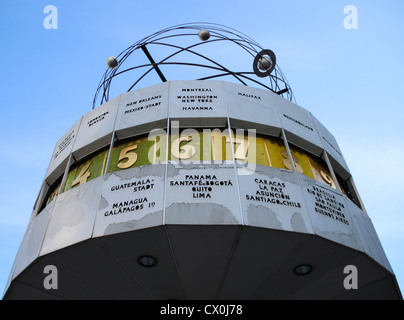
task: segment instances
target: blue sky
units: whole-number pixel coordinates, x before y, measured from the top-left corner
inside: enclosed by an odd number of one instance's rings
[[[400,0],[353,1],[349,0],[315,1],[286,0],[282,1],[231,0],[179,1],[139,1],[119,0],[115,1],[41,0],[3,0],[0,15],[0,24],[2,36],[0,91],[1,95],[0,158],[0,201],[2,208],[0,215],[0,291],[4,289],[17,251],[22,239],[56,142],[81,116],[91,110],[93,97],[98,83],[106,68],[105,61],[108,56],[117,54],[133,43],[161,29],[182,23],[203,21],[221,24],[234,28],[248,35],[264,47],[273,50],[277,56],[277,61],[293,90],[298,104],[313,113],[335,136],[351,171],[360,195],[372,220],[402,290],[404,286],[404,216],[402,201],[404,174],[404,125],[404,103],[401,97],[404,81],[404,46],[402,40],[404,29],[404,2]],[[344,29],[344,7],[351,4],[358,8],[358,30]],[[51,4],[58,8],[58,30],[47,30],[42,23],[47,15],[43,12],[45,6]]]

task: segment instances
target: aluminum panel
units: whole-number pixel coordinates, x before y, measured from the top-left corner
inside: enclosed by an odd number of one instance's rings
[[[87,239],[91,237],[92,232],[95,220],[95,215],[99,204],[101,191],[102,177],[97,178],[63,193],[58,196],[51,216],[43,244],[41,250],[40,255],[44,255],[51,252],[73,244]]]
[[[392,273],[394,273],[389,263],[380,241],[371,220],[366,213],[365,213],[353,203],[348,199],[346,199],[347,205],[363,245],[364,251],[371,257],[383,266]]]
[[[303,192],[312,223],[315,234],[330,240],[358,250],[363,251],[363,247],[351,216],[346,204],[344,196],[335,190],[322,183],[298,173],[299,180],[302,186]]]
[[[106,175],[102,190],[102,195],[99,208],[96,219],[93,235],[95,237],[129,231],[162,225],[163,221],[164,172],[164,165],[157,164],[155,165],[147,165],[130,169],[119,171]]]
[[[244,223],[247,225],[287,231],[291,231],[305,233],[314,233],[308,213],[306,211],[304,200],[300,186],[294,173],[290,171],[257,165],[255,172],[249,175],[239,175],[240,194],[244,218]]]
[[[52,156],[51,161],[45,176],[45,180],[49,182],[50,184],[54,182],[64,171],[67,164],[68,158],[71,152],[76,139],[79,128],[81,121],[81,119],[75,123],[64,135],[57,143]]]
[[[310,113],[303,108],[271,92],[267,93],[270,98],[270,103],[272,107],[276,109],[283,127],[285,129],[288,141],[308,150],[317,155],[321,155],[322,145],[313,120]]]
[[[349,173],[349,169],[347,163],[346,163],[342,153],[335,138],[324,126],[324,125],[313,116],[312,116],[322,141],[323,146],[330,156],[334,159]]]
[[[218,81],[199,81],[170,81],[169,114],[169,118],[181,119],[180,126],[184,125],[189,126],[215,126],[213,125],[221,126],[226,124],[227,113],[222,83]]]
[[[142,132],[150,131],[155,128],[154,124],[158,121],[168,118],[168,94],[169,82],[164,83],[148,87],[125,93],[121,95],[115,129],[119,138],[128,136],[131,128],[138,126],[144,127]]]
[[[73,148],[73,152],[76,159],[79,159],[100,148],[110,143],[112,132],[114,128],[120,95],[112,100],[109,101],[89,112],[83,116],[79,131]],[[87,146],[91,144],[88,148]]]
[[[185,166],[178,164],[169,164],[167,170],[166,193],[166,201],[165,224],[241,224],[241,217],[238,192],[234,167],[233,166],[213,165],[202,165],[192,164]]]
[[[14,278],[17,276],[36,259],[39,255],[43,239],[44,239],[50,216],[55,203],[54,199],[41,213],[41,214],[34,218],[30,223],[27,229],[19,249],[15,262],[13,277]]]
[[[227,105],[228,113],[232,126],[241,126],[240,122],[246,122],[252,126],[248,128],[256,129],[258,131],[279,136],[281,125],[277,112],[271,105],[270,101],[270,97],[266,91],[261,89],[225,82],[223,82],[223,88],[225,93],[225,97]],[[261,125],[268,126],[265,130]]]

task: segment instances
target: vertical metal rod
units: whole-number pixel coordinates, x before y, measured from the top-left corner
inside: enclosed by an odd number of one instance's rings
[[[267,138],[265,137],[263,137],[264,144],[266,152],[266,153],[270,167],[272,167],[272,164],[270,156],[269,151],[267,144]]]
[[[284,142],[289,158],[293,168],[293,173],[295,177],[297,183],[301,186],[302,184],[301,178],[298,173],[295,166],[293,159],[286,136],[284,129],[282,127],[282,138]],[[302,190],[304,189],[299,187],[302,198],[302,202],[303,202],[306,209],[307,215],[310,221],[310,229],[313,230],[313,234],[314,233],[310,207],[308,206],[305,195],[305,191]]]
[[[69,171],[72,163],[72,159],[74,159],[72,151],[69,156],[69,157],[65,170],[58,193],[58,195],[62,193],[64,189],[66,182]]]
[[[284,143],[289,159],[292,166],[293,171],[296,172],[297,172],[296,169],[292,154],[291,153],[289,145],[287,141],[285,132],[284,131],[282,127],[282,139]]]
[[[328,167],[329,170],[336,185],[337,190],[341,193],[343,193],[342,192],[341,188],[337,179],[334,171],[330,161],[328,157],[327,151],[325,149],[323,152],[324,158]]]
[[[116,114],[115,116],[113,130],[111,138],[110,145],[107,158],[106,165],[104,169],[103,167],[103,173],[101,174],[105,175],[108,173],[108,169],[110,164],[111,154],[112,156],[112,150],[115,144],[115,140],[117,140],[116,135],[116,130],[115,132],[116,124],[117,120],[120,109],[120,105],[121,97],[123,96],[119,96],[118,101]],[[105,177],[104,175],[104,179],[105,181]]]
[[[50,188],[50,185],[45,181],[44,181],[41,188],[40,192],[33,207],[34,215],[37,215],[37,213],[41,206],[43,201],[46,200],[43,198],[47,195],[46,194]]]
[[[233,166],[235,174],[235,179],[237,191],[240,213],[241,221],[241,225],[244,225],[244,221],[243,210],[241,200],[240,188],[238,174],[238,170],[236,161],[235,156],[233,141],[233,131],[232,131],[229,117],[227,115],[227,125],[229,132],[231,150],[233,163]],[[223,160],[226,161],[228,160]]]
[[[360,204],[362,211],[363,211],[368,215],[367,211],[361,198],[359,194],[353,179],[352,176],[348,179],[348,181],[352,186],[354,192]]]
[[[163,195],[163,212],[162,223],[165,227],[166,215],[166,204],[167,190],[167,186],[169,159],[169,149],[171,131],[170,118],[169,110],[169,106],[167,106],[167,111],[166,118],[167,116],[166,133],[166,142],[165,159],[163,162],[164,166]],[[167,99],[170,101],[170,83],[167,89],[168,95]],[[160,152],[160,158],[161,156],[161,150]],[[157,144],[157,139],[156,142]]]
[[[110,164],[110,160],[111,158],[112,152],[115,142],[115,138],[116,136],[115,131],[113,131],[110,143],[110,145],[109,149],[106,164],[104,169],[103,167],[103,173],[101,174],[105,175],[108,174],[108,169]],[[105,177],[104,178],[105,180]]]

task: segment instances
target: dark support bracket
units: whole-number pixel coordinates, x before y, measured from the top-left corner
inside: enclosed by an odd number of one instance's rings
[[[142,44],[141,48],[146,55],[149,60],[153,66],[160,78],[163,82],[165,82],[167,81],[163,74],[162,73],[158,66],[155,62],[144,44],[143,46]]]
[[[286,89],[283,89],[279,91],[276,92],[276,94],[280,95],[284,93],[288,92],[288,88],[284,88]]]

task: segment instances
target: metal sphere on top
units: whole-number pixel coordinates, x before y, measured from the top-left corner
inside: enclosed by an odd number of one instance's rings
[[[210,37],[210,32],[208,30],[204,29],[203,29],[199,32],[199,36],[200,40],[205,41],[209,39]]]
[[[107,58],[106,63],[108,67],[108,68],[113,69],[118,66],[118,61],[115,57],[111,56]]]
[[[268,57],[264,57],[259,60],[259,69],[263,71],[267,71],[267,70],[271,69],[271,68],[273,64],[270,58]]]
[[[268,49],[263,49],[265,50],[260,51],[255,57],[253,64],[253,68],[254,72],[258,77],[262,78],[266,77],[271,76],[271,72],[275,69],[276,65],[276,57],[273,51]]]

